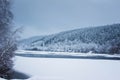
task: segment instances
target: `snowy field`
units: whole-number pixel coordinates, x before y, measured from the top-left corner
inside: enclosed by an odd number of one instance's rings
[[[31,78],[27,80],[120,80],[120,61],[118,60],[98,60],[82,59],[71,59],[55,58],[36,58],[22,57],[16,56],[15,59],[15,64],[14,69],[25,73],[31,76]]]

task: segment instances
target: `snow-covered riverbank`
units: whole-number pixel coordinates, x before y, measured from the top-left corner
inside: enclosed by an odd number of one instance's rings
[[[20,57],[16,56],[15,59],[15,64],[14,69],[25,73],[30,75],[31,77],[32,78],[28,80],[120,80],[120,75],[119,77],[120,71],[120,61],[114,60],[97,60],[81,59],[65,59],[49,58],[34,58],[24,57]]]
[[[17,52],[16,50],[16,55],[25,57],[29,57],[42,58],[64,58],[79,59],[94,59],[109,60],[120,60],[120,55],[116,54],[112,55],[108,54],[101,54],[103,53],[99,54],[90,52],[88,53],[82,53],[68,52],[57,52],[43,51],[36,51],[22,50],[18,50]]]

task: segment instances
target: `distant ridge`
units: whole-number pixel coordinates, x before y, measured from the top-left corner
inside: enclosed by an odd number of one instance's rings
[[[51,35],[45,36],[41,36],[33,37],[29,39],[23,40],[20,42],[20,44],[19,48],[30,50],[34,50],[47,51],[52,51],[69,52],[83,52],[88,53],[86,52],[92,51],[94,53],[98,53],[115,54],[119,54],[120,52],[120,24],[112,24],[114,25],[109,25],[94,27],[85,28],[77,29],[66,31]]]

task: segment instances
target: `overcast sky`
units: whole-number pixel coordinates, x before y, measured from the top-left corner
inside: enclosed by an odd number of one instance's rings
[[[43,35],[55,33],[63,31],[69,30],[86,27],[93,26],[97,26],[109,24],[118,23],[120,22],[120,0],[14,0],[12,9],[14,14],[14,21],[15,25],[24,27],[22,38],[25,38],[37,35]]]

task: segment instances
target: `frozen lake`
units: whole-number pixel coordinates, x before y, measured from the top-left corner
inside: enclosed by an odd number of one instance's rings
[[[17,70],[28,74],[31,75],[31,79],[28,80],[120,80],[120,75],[119,77],[120,71],[120,61],[118,60],[98,60],[82,59],[72,59],[56,58],[36,58],[22,57],[16,56],[15,59],[15,64],[14,68]]]

